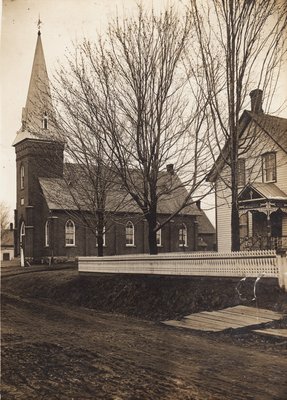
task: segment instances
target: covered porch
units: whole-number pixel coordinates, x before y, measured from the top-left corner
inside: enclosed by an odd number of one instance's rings
[[[259,249],[264,250],[268,249],[277,250],[287,250],[287,195],[273,183],[254,183],[246,185],[240,193],[239,196],[240,235],[241,250],[254,250]]]

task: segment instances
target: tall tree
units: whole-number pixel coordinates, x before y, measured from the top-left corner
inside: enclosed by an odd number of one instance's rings
[[[201,67],[200,74],[204,79],[204,84],[200,83],[202,91],[205,95],[209,105],[209,125],[214,137],[209,139],[212,144],[215,159],[218,154],[223,158],[230,171],[231,179],[224,182],[231,191],[231,215],[232,251],[240,250],[238,198],[238,160],[241,149],[239,141],[240,131],[240,116],[245,104],[248,92],[255,87],[263,90],[265,101],[265,110],[269,107],[276,88],[281,66],[286,52],[287,2],[279,0],[215,0],[211,2],[204,2],[197,0],[191,0],[190,4],[192,19],[196,33],[193,50],[201,56]]]
[[[178,213],[193,202],[199,194],[199,186],[205,181],[209,156],[202,133],[205,118],[206,100],[202,94],[190,86],[190,69],[186,62],[192,35],[192,24],[189,12],[179,15],[171,8],[160,14],[149,13],[139,7],[137,16],[121,20],[117,19],[111,22],[106,36],[95,43],[86,40],[76,47],[76,53],[68,56],[69,67],[59,69],[57,81],[62,90],[60,100],[63,112],[60,119],[64,131],[68,132],[68,149],[79,145],[81,157],[85,157],[84,164],[90,159],[99,166],[104,165],[103,171],[112,171],[112,175],[121,181],[121,185],[142,213],[148,224],[149,251],[153,254],[157,254],[156,231],[169,221]],[[176,204],[175,211],[159,224],[157,218],[159,201],[163,198]],[[69,129],[65,127],[68,114],[72,125],[68,121]],[[169,164],[169,173],[164,172]],[[96,155],[91,154],[98,147]]]

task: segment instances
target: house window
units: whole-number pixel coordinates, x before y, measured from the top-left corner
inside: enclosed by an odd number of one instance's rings
[[[73,221],[72,220],[68,220],[66,223],[65,228],[65,242],[66,246],[74,246],[75,244],[75,225]]]
[[[245,186],[246,180],[245,163],[245,159],[241,158],[242,159],[238,159],[238,186]]]
[[[45,224],[45,247],[49,247],[49,243],[50,231],[49,233],[50,229],[50,222],[47,220]]]
[[[162,240],[161,229],[159,229],[156,233],[156,238],[157,246],[162,246]]]
[[[134,246],[134,226],[132,222],[130,220],[126,225],[126,246]]]
[[[262,160],[263,178],[263,182],[275,182],[276,180],[276,155],[274,152],[270,152],[262,155]]]
[[[20,188],[23,189],[24,189],[24,180],[25,172],[23,164],[20,169]]]
[[[48,127],[48,117],[46,112],[44,112],[44,114],[42,124],[43,129],[47,129]]]
[[[20,201],[20,205],[24,205],[24,198],[21,198]]]
[[[186,247],[187,245],[187,228],[185,224],[181,224],[180,228],[179,229],[179,246],[182,247]]]

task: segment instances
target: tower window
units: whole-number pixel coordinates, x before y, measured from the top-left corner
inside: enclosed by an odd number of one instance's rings
[[[23,165],[21,165],[20,170],[20,188],[23,189],[24,189],[24,182],[25,174],[25,170]]]
[[[65,242],[66,246],[75,246],[75,225],[73,221],[72,220],[68,220],[65,225]]]
[[[43,129],[48,129],[48,117],[46,112],[44,112],[43,121]]]
[[[185,224],[184,223],[180,225],[179,232],[179,246],[182,247],[186,247],[187,245],[187,228]]]
[[[134,226],[132,222],[130,220],[126,225],[126,246],[134,246]]]

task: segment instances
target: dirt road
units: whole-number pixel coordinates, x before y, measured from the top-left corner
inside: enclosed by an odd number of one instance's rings
[[[29,400],[36,399],[75,399],[153,400],[162,399],[239,400],[244,399],[277,400],[287,398],[287,359],[285,355],[271,349],[262,352],[262,347],[245,347],[213,337],[204,336],[167,327],[158,323],[145,321],[120,315],[107,314],[84,308],[54,303],[53,299],[45,300],[26,298],[11,290],[11,282],[8,290],[5,286],[5,277],[2,284],[2,400],[17,399]]]

